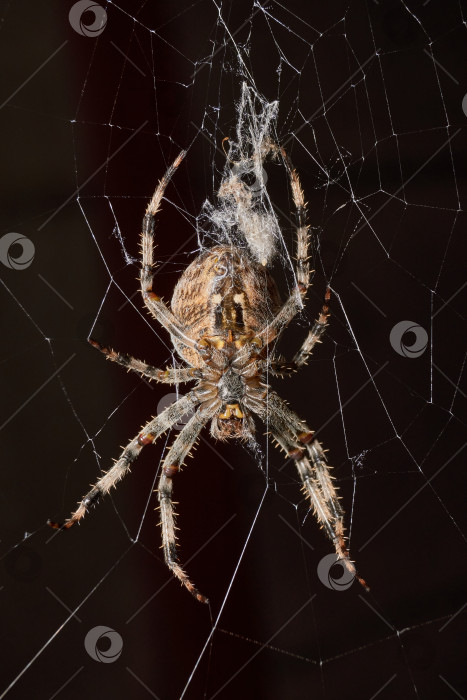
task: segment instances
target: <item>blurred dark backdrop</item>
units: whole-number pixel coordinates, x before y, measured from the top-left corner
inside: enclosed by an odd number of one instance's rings
[[[432,2],[277,3],[215,2],[105,2],[107,25],[93,36],[80,34],[67,17],[73,2],[15,2],[1,7],[2,97],[2,236],[14,231],[34,244],[34,258],[13,269],[28,247],[0,236],[2,315],[1,364],[2,379],[1,426],[2,668],[0,686],[10,698],[179,697],[188,682],[185,698],[388,698],[449,698],[467,693],[461,665],[465,598],[465,510],[463,497],[465,448],[465,261],[465,156],[466,32],[461,4]],[[161,552],[154,479],[166,439],[145,450],[116,491],[71,532],[54,536],[45,520],[66,517],[100,472],[156,410],[171,388],[145,382],[104,361],[85,341],[89,333],[104,343],[161,367],[172,361],[167,334],[152,324],[137,292],[138,237],[144,208],[160,176],[182,147],[188,156],[171,184],[157,226],[158,289],[167,300],[179,275],[197,251],[196,220],[205,197],[213,198],[224,161],[220,144],[235,128],[235,102],[245,79],[269,100],[280,99],[278,136],[287,146],[306,192],[314,241],[313,262],[316,272],[306,314],[292,326],[282,349],[292,355],[319,310],[327,283],[332,286],[332,321],[326,338],[302,373],[274,385],[328,448],[345,510],[352,555],[372,589],[367,596],[356,584],[339,592],[323,585],[316,566],[332,549],[302,500],[294,468],[277,450],[268,451],[261,426],[257,428],[263,462],[238,444],[214,444],[206,432],[177,482],[181,556],[193,580],[211,599],[210,608],[199,605],[168,575]],[[415,359],[398,354],[388,340],[392,327],[408,319],[428,332],[428,347]],[[97,626],[108,626],[124,640],[121,656],[112,663],[100,663],[85,650],[85,635]],[[291,204],[283,169],[270,165],[268,184],[288,243],[292,242]],[[95,19],[91,11],[82,15],[81,33]],[[284,291],[287,281],[279,264],[275,270]]]

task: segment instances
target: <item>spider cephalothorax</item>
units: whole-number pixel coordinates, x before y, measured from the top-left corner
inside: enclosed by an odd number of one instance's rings
[[[260,350],[253,341],[237,340],[230,330],[225,341],[216,339],[215,343],[223,347],[206,348],[206,362],[210,370],[203,372],[203,378],[194,390],[200,398],[207,396],[216,402],[217,412],[211,421],[211,432],[214,437],[223,440],[230,438],[252,438],[255,429],[251,411],[256,402],[264,400],[269,387],[261,381],[261,368],[263,364],[259,358]]]
[[[255,428],[255,416],[268,426],[269,434],[295,462],[304,492],[309,499],[317,519],[334,545],[337,554],[349,571],[356,573],[347,551],[344,537],[343,514],[322,448],[307,426],[265,382],[266,375],[285,376],[305,365],[312,350],[325,331],[328,314],[329,289],[320,314],[292,361],[286,362],[275,356],[272,345],[295,315],[301,310],[310,281],[308,258],[308,233],[304,198],[297,173],[293,169],[284,150],[274,146],[275,152],[280,152],[289,176],[292,196],[297,211],[297,229],[295,283],[286,301],[282,305],[275,283],[266,266],[255,259],[248,246],[218,245],[199,254],[183,273],[175,288],[170,309],[152,289],[154,273],[154,223],[166,186],[185,155],[181,153],[160,182],[152,198],[143,221],[142,243],[141,290],[144,302],[151,313],[170,334],[175,349],[187,366],[160,370],[141,361],[102,346],[94,340],[89,341],[109,359],[150,379],[170,384],[196,381],[191,391],[148,422],[130,442],[112,467],[85,496],[72,516],[62,526],[50,521],[53,527],[67,529],[82,518],[90,507],[125,475],[141,450],[175,425],[187,413],[194,411],[188,422],[180,431],[163,462],[158,489],[165,561],[173,573],[199,601],[208,602],[191,582],[178,561],[175,532],[175,516],[172,499],[173,481],[203,427],[210,423],[213,437],[223,440],[234,438],[252,440]]]

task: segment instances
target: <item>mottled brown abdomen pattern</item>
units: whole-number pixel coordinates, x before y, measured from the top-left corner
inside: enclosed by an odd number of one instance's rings
[[[250,257],[247,251],[232,248],[228,246],[217,246],[202,253],[188,266],[175,287],[171,303],[172,312],[181,323],[190,337],[200,339],[204,336],[212,336],[229,328],[241,332],[240,323],[254,333],[262,329],[274,317],[281,305],[279,294],[274,281],[266,269]],[[181,357],[195,367],[200,367],[204,364],[196,351],[173,339],[175,346]],[[239,312],[236,320],[232,307],[237,307]],[[220,327],[222,313],[224,317]]]

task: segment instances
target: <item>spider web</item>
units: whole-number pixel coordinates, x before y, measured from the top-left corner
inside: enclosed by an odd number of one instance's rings
[[[460,3],[415,2],[319,3],[241,2],[148,3],[119,0],[67,15],[74,3],[6,3],[2,10],[2,51],[12,70],[5,80],[3,110],[7,178],[3,186],[5,221],[0,242],[0,280],[5,301],[2,343],[2,584],[4,662],[0,698],[108,697],[254,698],[447,698],[467,696],[459,649],[466,604],[462,573],[466,540],[462,494],[465,447],[465,266],[461,265],[465,224],[464,126],[467,110],[465,67],[465,14]],[[157,224],[157,291],[169,300],[174,284],[196,253],[221,239],[218,190],[231,169],[226,153],[231,145],[248,145],[236,129],[244,84],[263,109],[276,104],[269,131],[288,152],[307,195],[314,275],[305,309],[288,329],[279,348],[288,358],[296,352],[331,287],[331,325],[307,366],[289,380],[269,380],[323,443],[342,499],[351,555],[372,590],[367,595],[328,559],[333,550],[308,510],[293,463],[268,445],[258,420],[257,447],[214,443],[206,430],[175,485],[182,562],[211,605],[199,605],[172,579],[162,560],[154,491],[162,460],[178,429],[143,452],[120,487],[67,535],[54,533],[45,524],[48,517],[64,517],[144,422],[175,399],[177,390],[147,382],[106,362],[86,343],[87,336],[160,367],[176,363],[168,337],[146,314],[137,288],[141,217],[158,179],[183,148],[189,153],[167,189]],[[274,230],[265,251],[284,298],[294,282],[294,208],[281,160],[269,159],[245,181]]]

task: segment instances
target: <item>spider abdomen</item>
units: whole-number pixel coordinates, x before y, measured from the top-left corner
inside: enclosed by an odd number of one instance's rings
[[[274,281],[269,272],[261,265],[252,259],[246,250],[240,250],[224,245],[220,245],[199,254],[183,273],[174,290],[171,306],[174,315],[181,323],[186,333],[190,338],[198,341],[206,337],[236,335],[254,335],[274,317],[281,305],[279,294]],[[181,357],[191,365],[200,368],[205,364],[197,351],[184,345],[176,338],[172,337],[175,346]]]

